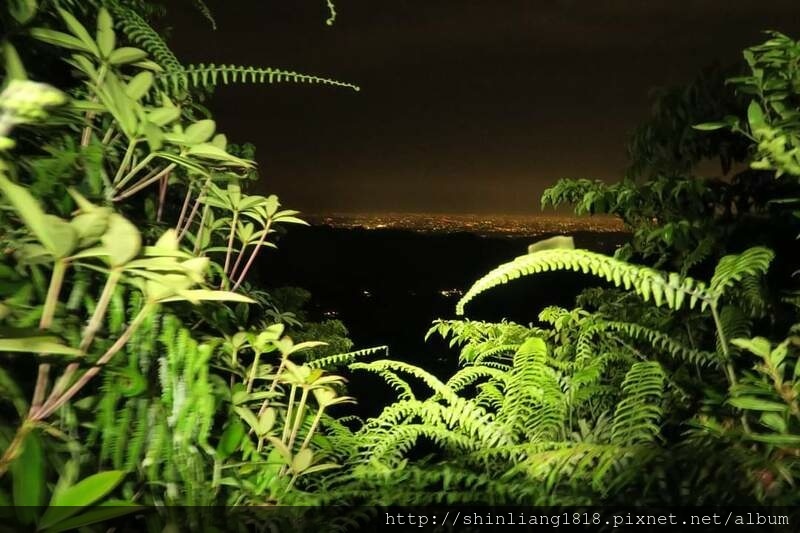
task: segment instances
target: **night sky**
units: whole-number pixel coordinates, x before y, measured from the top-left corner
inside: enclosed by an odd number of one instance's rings
[[[689,82],[705,65],[736,62],[743,48],[764,40],[760,30],[775,29],[800,38],[800,7],[796,0],[336,0],[338,18],[332,28],[325,25],[327,13],[324,0],[206,0],[220,25],[214,32],[187,0],[172,8],[166,22],[173,27],[170,43],[181,61],[228,63],[284,68],[360,84],[361,92],[322,86],[275,85],[271,86],[236,85],[219,89],[210,104],[220,127],[233,142],[254,142],[262,177],[258,192],[279,194],[285,206],[309,212],[395,211],[408,212],[538,213],[540,192],[560,177],[617,178],[626,166],[624,144],[629,133],[647,114],[650,89]]]

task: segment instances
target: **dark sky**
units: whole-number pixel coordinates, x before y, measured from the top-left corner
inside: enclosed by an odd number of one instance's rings
[[[624,144],[629,132],[647,115],[649,89],[688,82],[700,69],[716,61],[726,64],[736,60],[744,47],[763,41],[760,30],[775,29],[800,39],[800,4],[793,0],[338,0],[336,25],[327,27],[325,0],[206,0],[220,25],[215,32],[186,1],[171,9],[172,47],[184,62],[231,63],[286,68],[360,84],[361,92],[318,86],[232,86],[219,89],[210,105],[221,128],[233,142],[254,142],[262,176],[260,191],[277,193],[285,206],[309,212],[400,211],[510,213],[538,213],[540,191],[560,177],[616,178],[626,166]]]

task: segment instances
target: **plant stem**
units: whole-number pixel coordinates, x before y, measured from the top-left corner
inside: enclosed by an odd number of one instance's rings
[[[114,201],[119,201],[135,194],[146,187],[162,178],[170,172],[176,167],[176,163],[171,163],[156,174],[152,176],[149,175],[141,180],[136,184],[113,198]]]
[[[95,336],[101,325],[114,291],[121,277],[121,271],[117,269],[112,269],[107,279],[102,292],[81,340],[80,349],[85,354],[90,347]],[[42,407],[43,410],[48,408],[54,403],[69,384],[72,378],[79,368],[79,363],[71,363],[67,367],[64,373],[57,381],[47,400]]]
[[[92,111],[87,111],[85,114],[85,120],[86,124],[81,135],[81,147],[87,147],[91,139],[91,124],[96,114]],[[103,63],[98,72],[98,82],[94,90],[97,91],[102,84],[107,73],[107,66]],[[96,103],[98,99],[96,92],[91,98],[91,103]]]
[[[710,303],[711,310],[717,331],[720,343],[722,347],[726,362],[726,372],[730,387],[733,387],[737,385],[737,381],[734,368],[730,356],[730,351],[728,345],[727,340],[716,305],[716,301]],[[746,414],[743,413],[740,419],[742,424],[743,429],[746,435],[750,435],[751,431],[747,419]]]
[[[165,174],[161,179],[159,190],[158,207],[156,221],[160,223],[162,219],[168,185],[169,176]]]
[[[727,340],[716,305],[716,302],[711,302],[710,307],[717,331],[717,333],[726,363],[726,372],[730,386],[735,386],[737,382],[734,369],[730,357],[730,353]]]
[[[46,330],[51,327],[68,263],[66,259],[58,259],[54,264],[50,282],[43,307],[39,325],[39,329]],[[30,414],[38,410],[44,399],[49,379],[50,365],[47,363],[41,363],[38,368],[37,378],[31,403],[30,410]]]
[[[178,240],[181,240],[190,227],[193,220],[196,215],[197,211],[210,182],[210,177],[204,183],[194,203],[192,210],[183,227],[179,231],[178,236]]]
[[[304,440],[301,445],[300,449],[306,448],[310,441],[321,419],[324,410],[324,406],[320,405],[320,406],[316,414],[311,427]]]
[[[296,439],[303,418],[305,414],[305,409],[309,391],[310,389],[304,385],[300,400],[291,434],[286,447],[291,450]]]
[[[283,354],[278,368],[276,372],[268,392],[273,392],[276,388],[279,377],[285,365],[287,357]],[[269,404],[269,396],[263,401],[258,413],[258,416],[261,416],[268,406]]]
[[[178,220],[175,227],[175,231],[179,232],[188,208],[189,203],[191,199],[192,193],[192,182],[190,182],[187,187],[187,189]]]
[[[205,225],[210,209],[210,205],[205,203],[195,238],[195,243],[193,249],[193,255],[198,255],[200,251],[202,240],[203,234],[205,230]]]
[[[270,228],[271,222],[269,219],[266,224],[262,235],[254,250],[252,252],[237,281],[231,290],[236,291],[244,280],[256,257],[261,248],[266,240],[267,235]]]
[[[54,264],[49,287],[43,307],[42,314],[39,325],[39,329],[44,330],[51,328],[53,317],[55,312],[68,263],[67,259],[58,259]]]
[[[293,410],[294,398],[295,400],[297,386],[293,384],[290,393],[289,400],[287,404],[287,410],[285,416],[284,427],[282,432],[281,441],[285,443],[287,438],[289,435],[289,426]]]
[[[227,247],[223,271],[227,275],[230,264],[232,250],[235,233],[236,226],[238,219],[239,211],[235,210],[233,214],[232,218]]]
[[[113,184],[116,186],[120,186],[118,183],[122,177],[125,170],[129,164],[137,143],[138,141],[135,139],[130,140],[127,148],[122,160],[113,180]]]
[[[92,368],[88,369],[72,386],[48,407],[37,412],[32,420],[43,420],[68,401],[78,393],[93,377],[99,373],[103,366],[109,362],[125,345],[133,334],[147,317],[158,305],[154,302],[147,302],[142,308],[120,337],[116,341],[95,364]]]
[[[247,393],[251,393],[252,389],[256,375],[257,369],[260,359],[261,352],[256,351],[247,385],[246,390]]]

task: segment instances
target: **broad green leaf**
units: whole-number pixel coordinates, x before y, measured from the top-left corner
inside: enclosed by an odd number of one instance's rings
[[[259,426],[259,421],[255,414],[249,409],[245,407],[235,406],[234,410],[254,431],[258,432]]]
[[[108,259],[111,266],[121,266],[137,256],[141,248],[141,237],[139,232],[135,225],[120,215],[112,213],[109,218],[108,228],[102,238],[102,242],[109,255]]]
[[[15,47],[10,42],[6,41],[2,43],[4,65],[7,79],[28,80],[27,75],[23,64]]]
[[[263,436],[271,431],[276,421],[276,416],[277,414],[275,409],[270,407],[270,408],[265,409],[261,416],[259,417],[258,424],[257,432],[259,436]]]
[[[785,411],[788,407],[786,404],[762,399],[755,397],[745,396],[728,399],[728,403],[737,408],[748,410],[762,411],[781,412]]]
[[[151,110],[147,115],[147,120],[158,126],[165,126],[176,120],[180,117],[180,109],[173,107],[161,107]]]
[[[231,203],[234,207],[238,207],[242,199],[241,188],[238,184],[234,183],[230,183],[227,187],[227,193],[230,199]]]
[[[22,25],[27,23],[36,15],[37,9],[37,0],[10,0],[8,7],[8,11],[16,21]]]
[[[132,79],[128,83],[125,91],[128,96],[134,100],[139,100],[149,91],[152,86],[154,79],[152,72],[144,71],[138,74]]]
[[[139,68],[161,73],[164,72],[164,68],[163,68],[157,63],[148,59],[144,59],[146,60],[138,61],[132,65]]]
[[[92,53],[96,56],[100,56],[99,50],[94,40],[83,25],[70,13],[64,9],[58,8],[58,11],[71,33],[79,39],[86,47]]]
[[[747,437],[756,441],[779,446],[791,446],[795,447],[800,445],[800,435],[778,434],[754,434]]]
[[[76,248],[78,241],[78,234],[76,229],[68,222],[53,215],[47,214],[45,218],[49,235],[55,246],[49,251],[57,258],[63,258],[69,256]]]
[[[719,121],[721,122],[709,122],[697,124],[692,126],[693,129],[701,131],[713,131],[728,127],[730,127],[728,123]]]
[[[153,248],[160,250],[177,251],[179,248],[179,241],[177,237],[177,232],[173,229],[165,231],[155,244]]]
[[[762,337],[756,337],[751,339],[745,339],[739,338],[731,340],[731,343],[740,348],[745,349],[764,359],[768,359],[771,352],[771,345],[770,341]]]
[[[747,114],[749,123],[752,130],[756,130],[764,125],[764,113],[762,109],[758,103],[754,100],[749,103]]]
[[[217,454],[220,459],[225,459],[231,455],[237,450],[240,443],[244,437],[246,432],[244,426],[240,420],[234,419],[227,425],[220,439],[217,449]]]
[[[187,153],[192,156],[235,165],[240,167],[249,168],[253,167],[252,162],[236,157],[209,143],[202,143],[191,146]]]
[[[97,85],[99,78],[99,74],[94,64],[90,61],[86,55],[80,54],[73,54],[67,62],[69,64],[85,74],[93,82]],[[105,107],[100,106],[104,112]]]
[[[272,217],[277,211],[280,205],[277,195],[269,195],[264,201],[263,206],[265,210],[267,217]]]
[[[57,533],[82,528],[89,525],[100,523],[144,509],[144,507],[128,501],[120,500],[109,500],[91,508],[85,512],[62,521],[52,526],[45,529],[45,533]]]
[[[296,454],[292,460],[291,466],[292,470],[296,473],[301,473],[306,470],[310,467],[313,461],[314,455],[312,450],[308,448],[303,448]]]
[[[190,144],[195,144],[204,143],[212,137],[216,128],[215,120],[205,119],[194,123],[187,127],[184,132],[185,137]]]
[[[0,174],[0,188],[17,213],[26,225],[37,238],[48,250],[52,252],[57,248],[57,244],[54,240],[53,236],[49,230],[47,217],[45,213],[41,208],[37,200],[23,187],[15,184]]]
[[[83,52],[91,52],[91,50],[79,39],[69,34],[45,28],[33,28],[28,32],[31,36],[38,40],[60,47]]]
[[[225,150],[227,146],[227,137],[223,134],[217,134],[211,139],[210,143],[219,148]]]
[[[783,433],[787,431],[787,426],[786,422],[783,417],[779,415],[774,412],[764,412],[761,417],[761,423],[779,433]]]
[[[138,123],[136,109],[139,104],[127,96],[126,89],[116,76],[108,72],[106,78],[105,87],[111,100],[105,102],[109,109],[117,120],[121,128],[129,138],[133,138],[136,132]]]
[[[164,139],[163,132],[157,125],[151,122],[146,122],[143,127],[143,132],[149,147],[152,152],[158,151],[162,148]]]
[[[108,58],[108,62],[113,65],[121,65],[138,62],[147,57],[147,52],[138,48],[130,47],[120,47],[111,52]]]
[[[45,529],[51,527],[76,514],[82,509],[93,504],[109,494],[125,478],[125,471],[107,471],[95,474],[83,479],[74,485],[54,493],[49,506],[40,520],[39,529]]]
[[[292,216],[283,216],[277,217],[275,219],[276,222],[284,223],[288,223],[304,225],[308,226],[309,224],[308,222],[299,218]]]
[[[281,457],[286,464],[291,466],[292,462],[292,456],[291,452],[287,447],[281,440],[276,437],[272,436],[267,436],[267,438],[274,447]]]
[[[208,177],[210,174],[207,168],[198,164],[187,158],[167,152],[160,152],[153,154],[158,157],[175,163],[181,166],[187,170],[202,176]]]
[[[8,337],[0,338],[0,352],[16,352],[59,355],[78,356],[82,355],[81,350],[64,345],[58,337],[52,336],[30,336],[26,337]]]
[[[107,58],[115,48],[116,42],[116,36],[113,27],[113,21],[111,16],[106,8],[101,7],[98,13],[97,22],[97,37],[96,41],[98,46],[101,57]]]
[[[162,300],[163,302],[182,301],[188,301],[192,303],[196,303],[202,301],[227,301],[243,303],[255,303],[255,301],[247,297],[240,294],[228,291],[219,291],[203,289],[195,289],[193,290],[183,290],[177,291],[177,296],[172,296]]]
[[[11,465],[10,470],[12,478],[12,496],[20,521],[25,524],[32,524],[38,514],[38,507],[44,505],[45,491],[45,472],[44,453],[40,438],[36,430],[31,430],[25,438],[22,452]]]
[[[89,213],[99,211],[107,211],[107,208],[99,207],[92,203],[87,199],[78,191],[71,187],[68,189],[68,193],[73,200],[74,200],[81,212],[85,213]]]

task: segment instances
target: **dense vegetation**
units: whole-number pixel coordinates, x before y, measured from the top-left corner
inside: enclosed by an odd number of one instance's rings
[[[4,355],[0,375],[0,503],[14,526],[59,532],[151,507],[146,527],[160,532],[181,506],[189,524],[209,523],[211,506],[472,503],[497,504],[799,504],[800,463],[800,367],[796,292],[792,282],[800,169],[800,43],[778,33],[744,53],[745,70],[735,74],[706,73],[688,88],[662,93],[651,118],[630,142],[631,170],[620,183],[564,179],[544,194],[543,204],[573,204],[577,213],[609,213],[623,218],[633,239],[613,257],[574,248],[568,236],[541,242],[476,282],[458,304],[459,316],[483,292],[522,276],[567,269],[604,280],[604,285],[581,293],[574,309],[545,307],[536,326],[464,319],[437,321],[429,331],[457,346],[461,369],[446,381],[405,362],[380,359],[383,347],[354,351],[341,323],[309,323],[300,309],[308,295],[292,290],[265,292],[246,281],[260,251],[291,224],[303,224],[296,211],[281,209],[278,197],[247,194],[247,184],[258,177],[251,145],[229,143],[201,103],[218,82],[315,83],[349,91],[358,87],[335,80],[269,68],[181,64],[149,23],[160,11],[142,0],[40,2],[13,0],[1,13],[5,73],[0,100],[0,351]],[[379,374],[399,395],[374,418],[362,422],[337,405],[353,402],[338,368]],[[698,177],[697,165],[719,159],[722,179]]]

